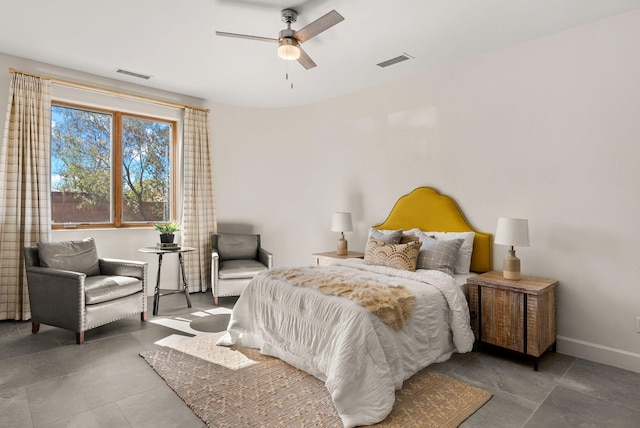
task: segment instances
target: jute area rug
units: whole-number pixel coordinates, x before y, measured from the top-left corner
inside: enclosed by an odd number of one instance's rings
[[[147,362],[200,418],[210,427],[343,427],[330,396],[323,383],[316,378],[292,367],[278,359],[260,354],[258,350],[239,347],[231,348],[215,346],[215,342],[222,333],[197,337],[176,345],[150,350],[140,354]],[[426,427],[457,427],[491,398],[491,394],[483,390],[434,371],[425,369],[408,379],[401,390],[396,392],[396,401],[392,413],[383,421],[373,426],[388,428]]]

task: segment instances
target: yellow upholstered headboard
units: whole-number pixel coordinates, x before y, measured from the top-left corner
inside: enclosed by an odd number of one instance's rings
[[[473,229],[454,200],[447,196],[439,194],[435,189],[428,187],[420,187],[401,197],[396,203],[385,221],[381,224],[373,227],[380,229],[402,229],[407,230],[415,228],[425,231],[456,232],[466,232],[471,231],[475,232],[470,271],[481,273],[493,270],[492,261],[492,234],[480,232]]]

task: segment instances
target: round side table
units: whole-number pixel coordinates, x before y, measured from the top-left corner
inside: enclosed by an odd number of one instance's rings
[[[180,293],[184,293],[185,295],[188,307],[191,308],[192,306],[189,294],[182,256],[183,253],[195,251],[194,247],[182,247],[171,249],[161,249],[154,247],[147,247],[139,248],[138,252],[145,253],[154,253],[158,255],[158,266],[156,284],[154,292],[153,315],[156,316],[159,309],[159,300],[160,296]],[[181,274],[183,284],[182,289],[176,290],[165,290],[161,293],[160,285],[162,261],[164,254],[176,254],[178,255]]]

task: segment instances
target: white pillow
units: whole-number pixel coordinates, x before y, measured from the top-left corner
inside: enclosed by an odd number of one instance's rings
[[[403,231],[402,229],[394,230],[382,230],[371,227],[369,231],[369,236],[384,242],[388,244],[399,244]]]
[[[438,240],[444,240],[463,239],[463,242],[458,251],[454,263],[454,270],[455,274],[469,274],[475,232],[429,232],[419,231],[418,234],[423,234],[434,238]],[[413,229],[409,232],[414,232],[418,229]]]
[[[413,241],[411,240],[418,240],[420,239],[420,235],[422,232],[417,228],[413,228],[409,230],[404,230],[402,233],[400,241],[401,243]]]

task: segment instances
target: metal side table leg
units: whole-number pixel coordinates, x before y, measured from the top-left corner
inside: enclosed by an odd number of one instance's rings
[[[163,256],[161,252],[158,255],[158,266],[156,284],[154,293],[153,315],[156,316],[158,312],[159,308],[160,289],[161,269]]]
[[[180,267],[182,277],[183,285],[183,290],[185,294],[186,300],[189,308],[193,307],[192,306],[189,294],[186,278],[183,260],[183,257],[181,253],[178,253],[178,255]]]

